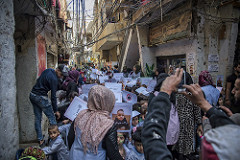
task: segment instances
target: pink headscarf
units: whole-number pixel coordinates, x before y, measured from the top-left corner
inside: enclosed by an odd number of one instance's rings
[[[199,76],[199,85],[202,87],[208,85],[213,85],[213,82],[211,74],[207,71],[201,71],[200,75]]]
[[[109,115],[112,111],[115,103],[115,97],[113,92],[107,88],[103,86],[99,85],[96,85],[91,88],[88,95],[88,109],[81,111],[78,115],[75,121],[75,127],[78,127],[81,131],[81,141],[84,147],[84,151],[88,150],[87,149],[87,144],[90,144],[95,153],[97,152],[98,146],[99,144],[105,136],[108,131],[112,126],[114,122]]]

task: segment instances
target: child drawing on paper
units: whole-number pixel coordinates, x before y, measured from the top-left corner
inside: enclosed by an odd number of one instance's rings
[[[126,130],[128,128],[128,124],[127,120],[124,115],[124,110],[123,109],[119,109],[117,112],[117,115],[114,121],[115,124],[117,124],[117,128],[121,130]]]

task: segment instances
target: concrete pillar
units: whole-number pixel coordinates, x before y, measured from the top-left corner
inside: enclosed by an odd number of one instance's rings
[[[142,67],[142,71],[146,77],[145,72],[146,74],[146,63],[150,66],[152,66],[154,64],[155,67],[153,68],[156,69],[156,60],[155,55],[151,50],[148,46],[148,38],[149,30],[147,26],[137,26],[136,28],[137,32],[138,42],[139,51],[140,59],[140,63]]]
[[[130,44],[132,37],[133,29],[130,29],[128,37],[126,41],[128,41],[126,43],[126,47],[122,49],[125,50],[121,53],[123,54],[122,57],[123,57],[122,60],[121,65],[122,63],[120,70],[121,71],[122,71],[126,61],[128,52],[130,45]]]
[[[18,119],[16,101],[16,88],[15,65],[15,52],[14,54],[15,48],[13,34],[14,34],[15,24],[13,10],[14,12],[13,0],[7,1],[0,1],[0,36],[1,34],[0,41],[0,123],[1,127],[0,132],[0,160],[14,159],[15,154],[19,146],[19,138]]]
[[[18,27],[28,26],[29,30],[26,35],[25,39],[21,39],[21,37],[14,37],[16,38],[15,43],[16,41],[16,45],[21,45],[22,50],[20,51],[22,52],[16,51],[16,66],[17,88],[17,101],[19,114],[20,126],[20,143],[28,143],[33,141],[36,140],[36,135],[34,127],[34,120],[35,118],[33,112],[33,108],[31,103],[29,99],[29,95],[32,88],[36,81],[37,75],[37,52],[35,38],[35,19],[32,17],[28,19],[23,16],[24,17],[21,17],[22,22],[17,24],[19,25],[15,28],[18,35]],[[30,26],[28,21],[31,21]],[[19,17],[16,18],[19,19]]]

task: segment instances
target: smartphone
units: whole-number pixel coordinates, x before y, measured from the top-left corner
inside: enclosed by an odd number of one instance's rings
[[[178,86],[178,92],[182,92],[186,91],[186,88],[183,87],[183,85],[186,85],[186,75],[184,70],[183,69],[183,74],[182,79]]]

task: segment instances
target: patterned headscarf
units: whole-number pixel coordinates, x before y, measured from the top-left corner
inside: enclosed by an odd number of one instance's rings
[[[64,90],[67,90],[67,86],[70,82],[74,82],[77,83],[78,81],[79,75],[80,77],[80,72],[76,71],[78,70],[72,70],[74,71],[69,71],[68,74],[69,76],[64,80],[66,81],[64,81],[62,86]]]
[[[202,87],[208,85],[213,85],[213,82],[211,74],[207,71],[201,71],[200,75],[199,76],[199,85]]]
[[[97,153],[98,146],[106,134],[107,132],[112,126],[114,122],[110,117],[110,112],[112,112],[115,102],[115,97],[113,92],[107,88],[103,86],[99,85],[96,85],[91,88],[88,95],[88,109],[80,112],[75,120],[75,127],[78,127],[81,131],[81,141],[84,147],[84,151],[88,150],[87,149],[87,144],[91,144],[90,145],[95,153]]]

